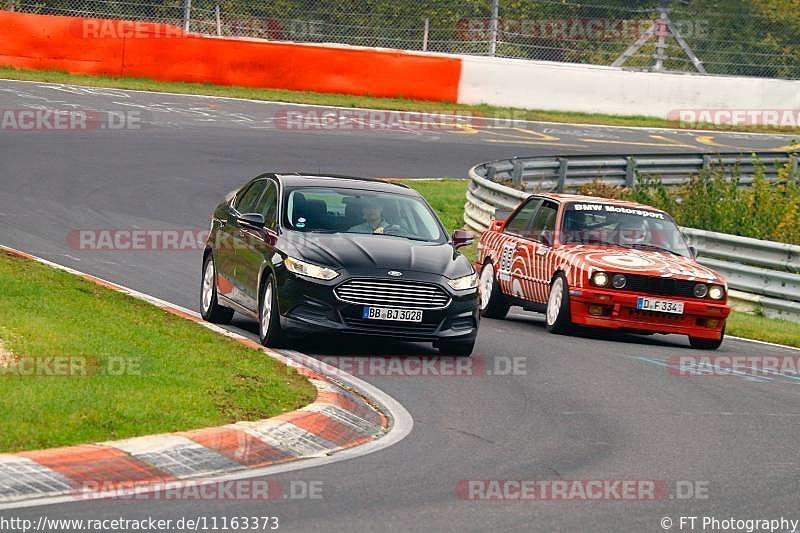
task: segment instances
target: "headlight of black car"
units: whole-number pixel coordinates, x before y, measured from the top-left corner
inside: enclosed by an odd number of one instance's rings
[[[286,257],[284,263],[287,269],[296,274],[312,278],[326,280],[331,280],[337,277],[339,273],[331,268],[316,265],[291,257]]]
[[[455,290],[464,290],[473,289],[478,286],[478,275],[475,271],[472,274],[454,279],[448,280],[448,283],[451,288]]]

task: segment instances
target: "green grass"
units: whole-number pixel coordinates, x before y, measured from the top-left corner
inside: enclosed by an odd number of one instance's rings
[[[458,179],[450,179],[446,180],[402,180],[402,182],[422,194],[437,213],[449,233],[456,229],[464,228],[464,205],[466,201],[466,192],[468,185],[468,180]],[[461,248],[460,252],[466,256],[471,262],[477,258],[477,241],[474,244]]]
[[[800,323],[777,319],[768,318],[763,316],[734,311],[726,321],[726,332],[731,335],[759,340],[796,347],[800,347]]]
[[[100,369],[108,369],[109,361],[128,361],[122,376],[115,371],[89,376],[23,376],[0,372],[0,452],[13,452],[185,430],[269,417],[304,406],[315,399],[315,389],[307,380],[265,354],[146,303],[50,267],[0,252],[0,339],[13,354],[26,357],[65,356],[96,357]]]
[[[332,106],[460,114],[481,117],[494,117],[563,123],[674,128],[674,124],[664,119],[644,116],[626,116],[558,111],[549,111],[481,105],[470,105],[428,101],[321,93],[263,88],[252,88],[181,82],[165,82],[143,78],[74,74],[57,71],[39,71],[23,70],[7,67],[0,67],[0,78],[33,81],[184,94],[191,94]],[[800,132],[800,127],[780,130],[755,127],[736,127],[730,131],[777,132],[785,133]],[[714,129],[713,125],[699,124],[696,129]]]
[[[800,347],[800,323],[768,318],[762,316],[733,311],[727,322],[726,332],[731,335],[774,343]],[[403,180],[403,182],[420,192],[437,212],[444,222],[449,231],[464,226],[463,213],[466,189],[468,184],[468,180],[435,180],[427,181]],[[472,260],[476,257],[475,245],[461,250],[464,254]]]
[[[466,192],[468,185],[468,180],[458,179],[450,179],[446,180],[402,180],[402,183],[414,189],[423,195],[439,216],[449,232],[464,226],[463,214],[466,201]]]

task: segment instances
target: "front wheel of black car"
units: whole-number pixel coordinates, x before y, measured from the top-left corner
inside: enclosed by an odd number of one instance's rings
[[[279,347],[283,340],[283,333],[281,329],[278,304],[274,281],[274,278],[270,275],[262,285],[262,288],[259,301],[259,334],[261,345],[268,347]]]
[[[203,319],[209,322],[221,324],[227,324],[231,321],[235,310],[219,305],[217,296],[216,273],[213,256],[210,252],[205,259],[203,269],[203,276],[201,290],[201,315]]]
[[[441,355],[446,356],[468,357],[472,354],[475,343],[474,339],[470,341],[446,341],[438,343],[437,347]]]

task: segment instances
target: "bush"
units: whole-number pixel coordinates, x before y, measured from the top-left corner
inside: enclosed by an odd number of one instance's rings
[[[667,188],[659,179],[640,175],[632,188],[614,187],[600,181],[596,181],[579,189],[579,193],[630,200],[658,208],[670,213],[680,225],[689,227],[762,239],[796,244],[800,244],[800,182],[789,165],[779,169],[779,180],[772,182],[765,180],[764,165],[754,159],[756,169],[751,185],[742,185],[739,167],[730,168],[714,167],[705,170],[691,179],[689,183],[680,187]]]

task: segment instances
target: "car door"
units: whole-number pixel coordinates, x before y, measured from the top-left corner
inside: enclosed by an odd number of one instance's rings
[[[533,217],[531,223],[528,228],[525,241],[519,248],[524,248],[524,251],[518,249],[518,253],[528,258],[529,266],[527,271],[528,277],[525,281],[529,292],[526,299],[539,303],[546,303],[549,295],[549,287],[553,274],[554,265],[553,246],[559,209],[559,205],[555,202],[545,199],[541,203]]]
[[[522,299],[528,299],[532,292],[526,285],[526,281],[529,276],[530,260],[530,249],[526,239],[530,225],[536,212],[542,201],[540,197],[532,197],[509,219],[504,228],[497,277],[503,293]]]
[[[214,256],[217,279],[217,285],[219,293],[228,298],[233,299],[233,294],[235,274],[235,249],[234,240],[238,235],[238,227],[236,223],[236,208],[253,200],[247,196],[258,192],[249,184],[238,190],[218,218],[219,226],[215,235],[214,248]]]
[[[266,189],[266,181],[262,179],[254,182],[235,199],[232,207],[231,214],[225,228],[227,254],[230,260],[230,279],[232,286],[231,293],[226,295],[232,300],[248,309],[253,310],[249,303],[245,286],[246,268],[243,263],[249,256],[249,226],[240,220],[240,215],[255,213],[260,200]]]
[[[278,190],[277,183],[269,178],[265,183],[265,189],[253,211],[260,214],[264,217],[264,227],[258,227],[244,224],[240,224],[240,232],[246,245],[238,249],[237,277],[241,287],[241,295],[242,305],[254,311],[258,311],[258,289],[259,275],[263,261],[270,261],[273,255],[277,236]]]

